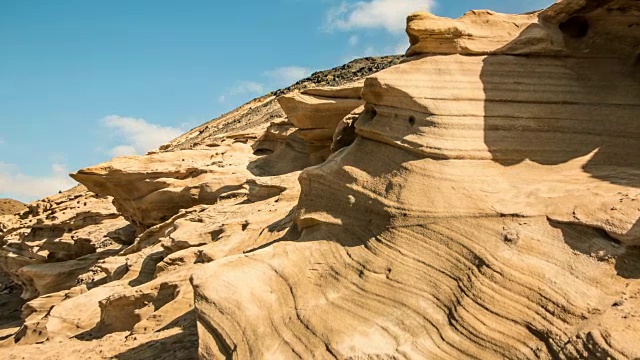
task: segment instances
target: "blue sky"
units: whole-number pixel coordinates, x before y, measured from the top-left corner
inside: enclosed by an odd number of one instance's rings
[[[479,0],[475,1],[383,0],[342,1],[338,0],[209,1],[129,0],[90,1],[84,0],[0,0],[0,196],[30,201],[72,186],[66,173],[121,155],[143,153],[188,130],[271,90],[286,86],[313,71],[334,67],[356,57],[403,52],[408,44],[403,30],[405,16],[412,11],[428,8],[437,15],[458,17],[468,10],[486,8],[502,12],[515,13],[544,8],[554,0]]]

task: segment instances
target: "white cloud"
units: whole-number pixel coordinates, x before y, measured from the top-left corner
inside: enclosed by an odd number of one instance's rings
[[[289,86],[302,79],[310,75],[311,71],[307,68],[295,66],[287,66],[278,68],[268,71],[264,72],[263,75],[268,77],[271,81],[272,85],[279,86]]]
[[[166,143],[182,134],[182,130],[177,128],[169,127],[165,127],[146,122],[144,119],[140,119],[115,115],[111,115],[102,119],[102,125],[110,129],[113,129],[117,136],[121,137],[124,142],[109,151],[110,155],[117,156],[143,154]]]
[[[261,83],[250,81],[245,81],[237,83],[237,85],[227,91],[225,95],[220,95],[217,99],[219,103],[224,103],[231,97],[239,95],[252,94],[250,95],[260,96],[266,93],[265,89],[265,85]]]
[[[123,156],[129,156],[136,155],[138,152],[134,146],[126,145],[120,145],[111,149],[109,152],[111,155],[116,157]]]
[[[325,21],[325,29],[330,31],[335,30],[350,30],[366,28],[383,28],[391,32],[398,32],[404,30],[406,25],[406,16],[411,13],[420,10],[429,10],[434,4],[434,0],[372,0],[368,1],[360,1],[353,4],[342,3],[338,6],[331,8],[328,12]]]
[[[228,92],[229,95],[248,94],[252,94],[263,95],[265,91],[264,89],[264,85],[260,83],[250,81],[246,81],[240,83],[233,88]]]
[[[8,197],[23,201],[31,201],[55,194],[60,190],[64,191],[78,184],[68,176],[68,171],[64,165],[58,164],[52,164],[50,174],[43,176],[32,176],[22,173],[18,167],[12,164],[0,163],[0,197]]]
[[[359,40],[359,37],[356,35],[351,35],[348,41],[350,46],[354,46],[358,44]]]

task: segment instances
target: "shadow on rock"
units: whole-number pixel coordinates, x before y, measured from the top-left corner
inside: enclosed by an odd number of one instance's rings
[[[22,311],[21,310],[26,301],[21,298],[20,295],[22,291],[21,287],[10,279],[6,274],[0,272],[0,341],[10,337],[14,333],[7,334],[3,334],[3,330],[11,329],[20,327],[23,322],[21,315]]]
[[[155,333],[159,335],[164,331],[181,330],[179,333],[167,337],[149,341],[143,344],[119,354],[112,358],[122,360],[152,359],[159,360],[190,359],[198,359],[198,340],[195,316],[195,312],[193,310],[186,313]]]

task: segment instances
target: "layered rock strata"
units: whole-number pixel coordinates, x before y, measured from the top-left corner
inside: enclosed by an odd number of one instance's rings
[[[97,358],[196,358],[229,358],[512,359],[639,358],[640,236],[638,232],[640,172],[637,156],[640,111],[639,4],[629,0],[564,0],[543,11],[517,16],[476,10],[455,21],[424,13],[410,15],[407,27],[411,45],[406,61],[369,77],[374,72],[398,63],[397,58],[360,60],[330,71],[317,73],[291,87],[259,99],[191,131],[148,155],[117,159],[79,171],[72,176],[85,185],[30,205],[26,212],[0,217],[0,267],[21,285],[26,302],[20,323],[0,317],[0,358],[87,356],[89,346]],[[3,294],[17,285],[1,283],[0,304],[5,304]]]
[[[300,170],[323,161],[328,155],[333,133],[342,115],[332,115],[328,120],[316,114],[327,109],[330,114],[347,114],[361,103],[359,82],[339,87],[300,92],[306,96],[320,96],[328,101],[306,104],[306,112],[295,116],[297,122],[308,125],[313,129],[299,129],[287,116],[240,131],[220,128],[207,147],[195,149],[153,152],[145,156],[117,158],[109,162],[81,170],[71,175],[88,188],[81,187],[35,204],[30,211],[12,219],[17,225],[3,235],[7,249],[13,258],[28,242],[31,253],[23,255],[5,267],[23,287],[28,302],[23,309],[23,323],[3,344],[17,343],[22,345],[75,338],[84,341],[93,341],[120,333],[147,337],[164,332],[176,322],[195,325],[193,292],[189,280],[190,275],[204,264],[267,247],[278,241],[295,238],[294,208],[299,196],[298,177]],[[320,140],[298,133],[321,128],[326,135]],[[110,239],[109,246],[96,251],[91,240]],[[35,223],[49,231],[38,230],[38,238],[47,237],[43,244],[33,242]],[[325,158],[314,158],[316,150],[323,152]],[[105,212],[98,220],[90,215]]]
[[[411,45],[408,61],[367,78],[361,95],[370,113],[356,121],[356,142],[333,155],[324,164],[304,170],[299,179],[302,188],[296,214],[299,239],[203,267],[193,277],[202,358],[435,358],[442,359],[639,358],[640,275],[638,234],[640,170],[636,154],[639,145],[640,79],[636,51],[640,33],[619,25],[638,24],[639,6],[633,1],[564,1],[540,13],[514,16],[474,11],[455,21],[420,13],[409,17],[408,29]],[[611,40],[620,35],[623,46]]]
[[[0,269],[11,275],[14,280],[23,287],[22,298],[31,299],[75,286],[78,275],[85,272],[100,259],[114,255],[122,246],[118,242],[133,241],[133,233],[127,234],[126,229],[130,226],[116,211],[111,204],[111,199],[105,196],[101,197],[87,192],[85,188],[80,186],[61,194],[30,204],[24,212],[5,219],[5,230],[0,236]],[[118,236],[114,235],[118,231],[122,233]]]

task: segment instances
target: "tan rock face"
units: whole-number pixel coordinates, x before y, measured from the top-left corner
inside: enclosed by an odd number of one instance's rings
[[[278,101],[290,121],[297,127],[303,130],[320,129],[335,129],[338,123],[353,110],[359,106],[363,105],[360,95],[361,87],[349,87],[344,90],[338,89],[334,92],[329,89],[320,89],[316,91],[310,90],[305,92],[289,94],[279,98]]]
[[[194,358],[196,346],[202,359],[271,359],[308,358],[513,359],[640,358],[640,232],[640,163],[637,157],[640,133],[639,5],[629,0],[596,1],[564,0],[539,13],[512,16],[476,10],[455,21],[421,13],[409,16],[410,59],[360,81],[313,89],[294,86],[288,95],[262,97],[177,139],[149,155],[115,159],[72,175],[92,191],[81,187],[31,205],[26,212],[0,218],[0,267],[24,287],[26,303],[21,324],[0,322],[1,356],[62,358],[99,349],[102,358]]]
[[[288,120],[294,127],[282,146],[277,148],[272,156],[261,159],[253,163],[250,169],[254,173],[264,175],[281,175],[302,169],[325,162],[330,154],[336,128],[340,128],[339,132],[343,131],[344,125],[339,127],[339,123],[353,111],[364,103],[360,96],[363,83],[359,81],[334,88],[313,88],[285,95],[278,98],[279,103],[286,115]]]
[[[11,215],[18,212],[25,210],[26,208],[25,204],[22,203],[16,200],[10,199],[0,199],[0,216],[7,215]]]
[[[632,0],[609,0],[602,2],[595,0],[563,0],[542,11],[520,15],[507,15],[485,10],[471,11],[458,19],[442,18],[426,12],[421,12],[410,15],[407,19],[407,33],[411,42],[406,56],[413,56],[423,54],[446,54],[475,55],[500,54],[507,55],[542,55],[582,57],[611,56],[611,54],[636,54],[640,41],[635,30],[639,13],[638,5]]]
[[[320,129],[299,129],[285,118],[271,122],[267,116],[258,126],[240,131],[221,129],[207,148],[152,153],[146,156],[117,158],[109,162],[81,170],[71,175],[94,192],[88,192],[84,187],[62,194],[58,198],[37,203],[22,218],[7,219],[19,224],[5,233],[4,240],[10,253],[1,259],[9,265],[4,266],[23,287],[25,297],[32,300],[24,306],[22,327],[5,342],[24,345],[73,338],[88,340],[104,339],[112,334],[125,332],[133,336],[148,337],[184,320],[195,326],[193,290],[188,280],[190,275],[203,264],[255,251],[278,241],[294,238],[294,208],[299,196],[298,171],[326,160],[335,129],[324,123]],[[316,92],[327,98],[333,93],[338,100],[359,94],[362,82],[334,89],[320,88]],[[95,245],[96,239],[109,240],[109,246],[99,249]],[[31,251],[22,254],[13,248]],[[129,225],[115,210],[129,220]],[[42,244],[32,242],[46,238]],[[314,157],[319,151],[326,155]],[[318,110],[326,108],[320,103]]]
[[[373,116],[372,109],[370,108],[366,110],[364,106],[360,106],[351,112],[351,113],[341,120],[337,126],[333,136],[331,147],[331,152],[333,153],[352,144],[356,138],[356,123],[361,116],[362,118]]]
[[[211,205],[235,194],[245,193],[255,182],[255,176],[282,175],[324,162],[328,156],[337,125],[344,117],[364,103],[360,96],[362,81],[335,88],[320,88],[304,90],[279,97],[278,101],[289,121],[272,122],[268,127],[235,132],[220,137],[214,148],[199,150],[186,150],[156,153],[141,157],[121,157],[106,163],[84,169],[70,175],[95,193],[113,196],[115,206],[141,233],[148,228],[164,223],[180,211],[198,205]],[[268,153],[264,159],[258,157]]]
[[[455,20],[439,17],[426,12],[414,13],[407,18],[407,32],[410,42],[410,47],[407,52],[407,56],[412,56],[420,54],[450,54],[473,55],[500,54],[526,55],[537,54],[558,54],[564,51],[562,37],[559,30],[545,27],[538,23],[538,13],[522,15],[508,15],[486,11],[470,11],[460,18]]]
[[[86,188],[80,186],[61,194],[30,204],[26,211],[7,218],[5,231],[0,236],[0,268],[11,275],[23,288],[22,298],[29,299],[75,286],[78,275],[86,271],[100,258],[114,255],[121,246],[108,236],[109,232],[126,229],[128,224],[116,211],[111,204],[111,199],[87,192]]]
[[[233,143],[227,146],[213,150],[187,150],[149,155],[144,157],[127,157],[117,158],[110,162],[81,170],[71,176],[96,193],[113,196],[116,208],[133,224],[142,232],[147,228],[167,221],[180,210],[200,204],[213,204],[224,194],[240,188],[250,174],[246,169],[240,166],[246,157],[251,154],[251,147],[242,143]]]
[[[634,358],[640,356],[637,340],[640,293],[637,226],[640,177],[637,158],[640,110],[640,70],[631,51],[612,52],[607,59],[596,56],[606,44],[597,39],[612,39],[607,28],[618,29],[617,20],[624,11],[637,22],[637,4],[632,1],[605,2],[565,1],[542,13],[512,17],[484,12],[471,13],[458,20],[445,20],[422,14],[408,18],[412,46],[408,55],[423,54],[368,78],[361,93],[371,114],[356,121],[357,140],[321,165],[304,170],[299,178],[302,189],[295,220],[301,233],[297,241],[279,243],[263,250],[200,268],[193,278],[198,315],[201,358],[453,358]],[[598,23],[582,35],[565,22],[577,15]],[[633,44],[640,35],[624,35],[625,44]],[[593,44],[594,54],[584,53]]]

